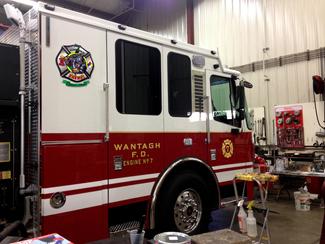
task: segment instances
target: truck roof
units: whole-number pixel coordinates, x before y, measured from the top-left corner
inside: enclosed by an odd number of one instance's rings
[[[92,16],[74,11],[41,2],[38,2],[37,8],[39,12],[45,15],[49,15],[58,17],[96,27],[119,33],[123,35],[127,35],[159,44],[170,47],[184,50],[196,54],[204,55],[204,56],[216,59],[219,61],[219,65],[222,66],[217,51],[201,48],[197,46],[179,41],[174,39],[170,39],[156,34],[151,33],[127,26],[122,25],[117,23]]]

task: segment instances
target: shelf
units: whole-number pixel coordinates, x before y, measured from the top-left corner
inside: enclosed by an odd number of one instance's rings
[[[280,175],[286,175],[295,176],[299,176],[306,177],[304,176],[320,177],[324,177],[325,179],[325,173],[319,172],[311,172],[297,171],[293,171],[286,170],[282,171],[273,171],[269,173]]]

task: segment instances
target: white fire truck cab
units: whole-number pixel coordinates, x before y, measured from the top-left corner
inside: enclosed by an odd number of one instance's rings
[[[160,231],[173,230],[191,234],[206,230],[210,211],[220,205],[220,187],[229,184],[236,173],[252,171],[253,152],[252,139],[248,120],[244,89],[246,83],[239,79],[239,73],[223,67],[218,53],[97,18],[39,2],[38,5],[24,16],[25,26],[11,27],[0,38],[0,42],[8,48],[20,45],[21,65],[20,103],[10,106],[0,102],[0,111],[11,111],[14,107],[15,120],[21,135],[14,143],[16,136],[0,137],[0,161],[8,155],[6,174],[11,176],[0,181],[6,180],[14,185],[10,192],[14,200],[9,205],[22,210],[10,212],[15,220],[19,220],[24,208],[32,211],[22,222],[33,229],[35,235],[55,232],[76,243],[81,243],[108,238],[111,232],[121,230],[128,216],[138,218],[137,213],[146,214],[146,228]],[[14,219],[5,215],[8,224]],[[7,121],[2,115],[0,119]]]

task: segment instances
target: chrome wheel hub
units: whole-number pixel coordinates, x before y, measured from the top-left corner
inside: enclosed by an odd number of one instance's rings
[[[187,189],[180,193],[176,200],[174,207],[174,220],[178,230],[185,233],[189,233],[193,231],[199,225],[202,215],[202,204],[200,196],[194,189]]]

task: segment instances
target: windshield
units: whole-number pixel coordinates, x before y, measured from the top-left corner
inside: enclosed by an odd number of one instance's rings
[[[231,125],[238,127],[241,127],[241,120],[245,118],[246,124],[248,129],[252,131],[253,125],[253,119],[248,108],[245,94],[245,90],[244,86],[236,86],[235,82],[232,78],[214,75],[213,74],[210,78],[211,99],[213,115],[214,120]]]

